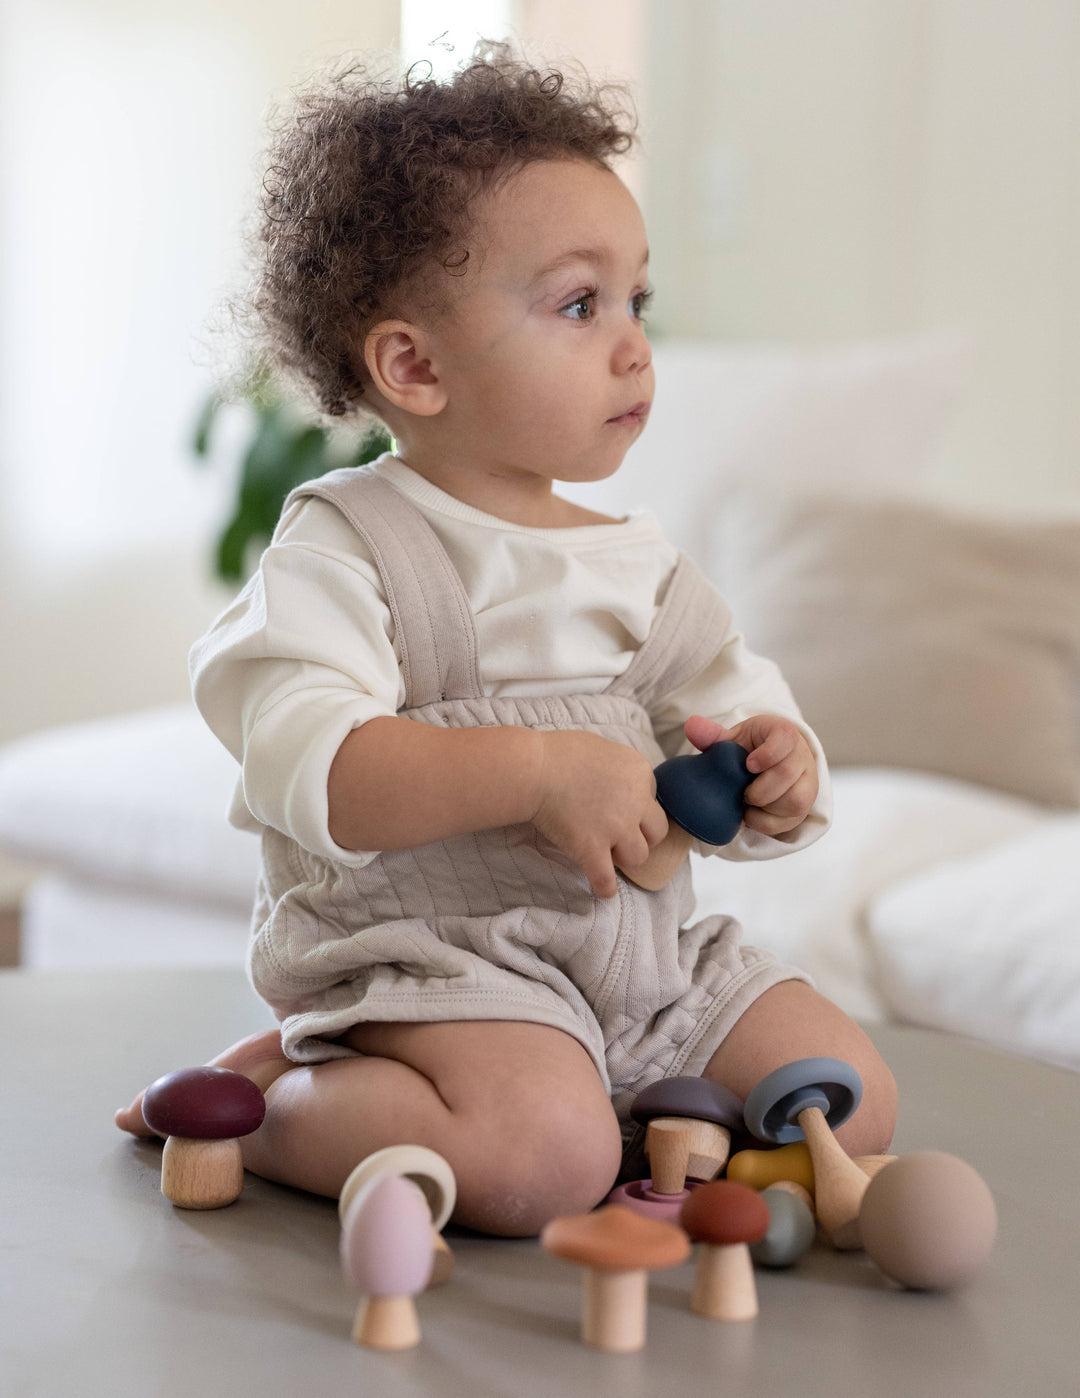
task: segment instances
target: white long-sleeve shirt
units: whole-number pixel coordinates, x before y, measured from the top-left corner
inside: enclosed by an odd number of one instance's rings
[[[310,496],[286,510],[254,576],[191,651],[190,664],[195,701],[208,725],[242,766],[229,817],[240,828],[275,827],[317,855],[356,867],[365,864],[379,852],[344,850],[329,835],[327,783],[331,762],[348,733],[374,717],[394,715],[405,701],[399,647],[382,579],[364,540],[330,503]],[[420,509],[460,574],[474,614],[483,687],[488,696],[560,695],[599,692],[624,671],[648,634],[678,556],[651,510],[636,512],[621,522],[565,528],[535,528],[512,524],[471,507],[435,486],[389,454],[373,467]],[[690,714],[703,714],[727,726],[761,712],[787,716],[799,724],[817,758],[820,787],[815,805],[798,828],[776,839],[742,828],[734,841],[717,852],[731,860],[771,858],[814,842],[828,826],[832,802],[824,757],[775,664],[752,653],[733,625],[711,664],[676,692],[664,696],[650,714],[657,740],[667,757],[696,751],[682,733]]]

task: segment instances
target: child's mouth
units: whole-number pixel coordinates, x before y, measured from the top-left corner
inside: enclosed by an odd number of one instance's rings
[[[638,403],[621,415],[607,420],[609,425],[638,425],[643,424],[647,417],[651,406],[648,402],[643,401]]]

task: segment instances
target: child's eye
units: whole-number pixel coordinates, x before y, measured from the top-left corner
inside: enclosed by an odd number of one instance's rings
[[[634,294],[630,300],[629,307],[631,316],[636,319],[643,319],[654,294],[651,288]]]
[[[578,296],[561,308],[559,313],[575,320],[584,322],[592,319],[595,313],[594,302],[598,291],[594,288],[587,291]]]

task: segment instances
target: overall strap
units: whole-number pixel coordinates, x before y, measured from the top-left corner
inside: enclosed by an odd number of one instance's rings
[[[625,671],[612,682],[605,692],[634,698],[648,710],[659,697],[677,689],[705,668],[718,652],[729,630],[730,613],[720,597],[697,565],[685,553],[680,555],[649,633]]]
[[[369,545],[385,588],[401,652],[406,708],[414,708],[443,699],[483,698],[484,692],[479,674],[477,638],[474,619],[461,578],[432,528],[415,505],[405,495],[369,468],[355,467],[336,470],[291,492],[285,506],[303,496],[315,496],[334,505]]]

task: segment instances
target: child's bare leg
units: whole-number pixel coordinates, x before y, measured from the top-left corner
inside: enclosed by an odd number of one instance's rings
[[[551,1216],[593,1208],[614,1183],[621,1161],[621,1135],[608,1095],[589,1055],[573,1037],[547,1026],[511,1021],[461,1021],[441,1023],[368,1023],[351,1030],[346,1040],[364,1056],[296,1067],[275,1079],[266,1092],[268,1114],[261,1128],[243,1142],[246,1167],[266,1178],[333,1197],[357,1162],[375,1150],[404,1141],[428,1146],[447,1158],[456,1175],[459,1197],[453,1221],[487,1232],[516,1236],[533,1235]]]
[[[248,1036],[211,1060],[209,1066],[225,1067],[249,1077],[265,1092],[271,1083],[284,1072],[295,1066],[281,1050],[280,1030],[272,1029]],[[119,1128],[138,1136],[152,1136],[156,1134],[146,1124],[141,1111],[143,1094],[141,1091],[129,1106],[116,1111],[115,1122]]]
[[[837,1007],[803,982],[786,980],[765,992],[745,1011],[710,1060],[702,1076],[722,1083],[744,1099],[757,1082],[781,1065],[801,1058],[823,1056],[846,1060],[858,1070],[863,1082],[863,1098],[857,1110],[834,1134],[850,1156],[885,1153],[891,1141],[896,1121],[897,1099],[895,1080],[864,1032]]]

